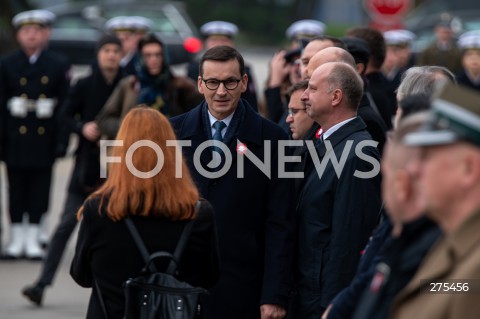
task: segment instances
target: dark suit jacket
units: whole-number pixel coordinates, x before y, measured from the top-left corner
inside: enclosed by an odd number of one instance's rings
[[[244,115],[234,139],[228,146],[233,157],[232,165],[226,174],[219,178],[213,179],[206,178],[199,173],[192,162],[194,152],[200,144],[209,138],[206,132],[202,108],[208,107],[203,103],[187,113],[171,119],[179,140],[191,140],[193,146],[182,148],[193,177],[202,195],[213,205],[218,228],[222,273],[218,284],[211,290],[210,301],[206,317],[210,319],[239,318],[251,319],[260,317],[259,304],[278,304],[286,307],[291,273],[291,260],[293,248],[293,181],[285,178],[281,179],[277,178],[277,140],[287,139],[286,134],[276,124],[261,117],[251,107],[240,102],[244,110]],[[264,175],[248,158],[244,159],[244,178],[237,178],[238,155],[236,151],[237,139],[246,145],[249,150],[263,162],[265,152],[269,150],[271,154],[271,179]],[[212,157],[212,152],[205,150],[200,157],[200,161],[205,168]],[[271,141],[271,146],[268,150],[264,143],[267,139]]]
[[[380,173],[370,178],[360,178],[354,176],[355,171],[370,172],[373,167],[370,162],[376,161],[379,166],[379,154],[377,149],[370,146],[363,146],[362,153],[370,157],[369,162],[359,157],[354,150],[361,141],[372,140],[366,129],[365,124],[358,116],[333,133],[327,140],[331,142],[335,156],[339,162],[344,152],[345,163],[338,178],[330,159],[321,176],[314,167],[311,171],[300,194],[297,208],[298,224],[298,243],[297,274],[298,293],[294,308],[295,318],[320,318],[322,313],[337,293],[349,284],[354,275],[363,249],[377,222],[381,204],[380,191]],[[325,143],[319,143],[317,147],[318,156],[322,161],[327,153]],[[345,145],[352,143],[348,153]],[[321,165],[315,166],[320,169]]]
[[[98,284],[107,310],[109,319],[123,318],[125,301],[123,284],[127,279],[137,277],[146,264],[124,222],[115,222],[106,216],[105,207],[108,201],[104,202],[101,216],[99,212],[100,199],[96,198],[85,202],[83,217],[80,226],[75,252],[70,271],[71,276],[81,287],[92,287],[94,279]],[[180,267],[181,273],[179,278],[195,286],[210,288],[217,280],[219,275],[218,252],[215,224],[212,207],[207,202],[203,202],[196,218],[187,244],[180,260]],[[132,216],[131,218],[142,238],[150,254],[159,251],[166,251],[173,253],[185,225],[185,221],[172,221],[165,218]],[[86,318],[104,318],[100,303],[97,289],[92,289],[88,310]],[[156,265],[160,271],[161,265]]]

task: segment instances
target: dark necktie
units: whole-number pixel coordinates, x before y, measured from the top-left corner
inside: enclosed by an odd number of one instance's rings
[[[222,131],[226,126],[226,124],[222,121],[218,121],[214,122],[213,127],[215,128],[215,132],[213,136],[213,140],[218,141],[223,143]],[[224,154],[220,147],[214,146],[213,149],[214,150],[213,155],[213,160],[215,163],[219,163],[224,160]]]
[[[213,127],[215,128],[215,132],[213,136],[213,139],[218,141],[223,142],[222,131],[226,126],[226,124],[222,121],[216,121],[215,123],[214,121]]]

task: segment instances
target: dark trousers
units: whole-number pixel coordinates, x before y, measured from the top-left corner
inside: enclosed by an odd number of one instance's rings
[[[38,283],[44,286],[51,285],[67,244],[67,243],[73,232],[77,223],[76,213],[86,198],[87,195],[69,192],[67,195],[65,206],[60,220],[55,230],[52,238],[48,247],[47,254],[43,262],[43,266],[41,274],[37,282]]]
[[[38,224],[43,213],[48,210],[52,172],[52,167],[42,168],[20,168],[7,165],[8,186],[9,198],[9,207],[11,223],[21,223],[25,212],[29,213],[29,223]]]

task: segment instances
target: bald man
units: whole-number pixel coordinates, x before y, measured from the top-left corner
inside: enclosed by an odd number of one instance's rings
[[[367,126],[367,130],[374,140],[378,142],[378,149],[382,155],[384,145],[386,140],[386,134],[387,128],[383,120],[375,111],[371,106],[368,97],[363,93],[358,110],[358,116],[360,116]],[[314,54],[310,59],[304,72],[306,79],[321,65],[328,62],[343,62],[350,65],[356,69],[356,65],[355,60],[351,54],[344,49],[337,47],[328,47]],[[363,88],[366,86],[362,79]]]
[[[312,57],[318,52],[326,48],[335,46],[338,47],[344,47],[342,41],[337,38],[326,36],[322,36],[311,40],[305,47],[302,52],[300,59],[301,63],[300,68],[302,79],[307,79],[305,73],[309,62]]]
[[[293,318],[318,319],[336,294],[350,282],[355,272],[363,248],[376,224],[381,203],[380,194],[380,177],[373,164],[360,159],[354,152],[358,145],[371,161],[379,161],[379,152],[370,142],[371,138],[362,119],[357,116],[357,109],[363,93],[363,81],[351,65],[341,62],[328,62],[319,66],[312,74],[302,98],[306,106],[306,111],[311,118],[322,126],[324,132],[317,143],[316,150],[312,155],[313,167],[306,176],[297,207],[298,224],[297,257],[295,264],[297,271],[297,287],[298,293],[292,308]],[[341,168],[334,166],[332,156],[343,159]],[[356,177],[354,171],[371,172],[367,178]],[[369,146],[360,147],[360,143]]]

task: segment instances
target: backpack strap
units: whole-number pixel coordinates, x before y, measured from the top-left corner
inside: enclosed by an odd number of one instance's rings
[[[151,272],[158,272],[154,264],[155,263],[149,263],[150,259],[150,255],[139,233],[132,220],[127,216],[124,221],[130,233],[146,264]],[[166,273],[174,274],[178,268],[175,262],[179,261],[187,242],[192,229],[194,220],[189,220],[186,224],[179,240],[175,249],[173,256],[175,259],[175,261],[170,261]],[[200,201],[197,201],[195,208],[195,212],[198,213],[201,203]]]
[[[149,263],[150,255],[141,237],[132,220],[127,216],[124,220],[125,223],[132,237],[146,264],[149,264],[149,266],[150,271],[155,272],[157,271],[155,266],[153,263]]]
[[[193,225],[194,220],[189,220],[186,224],[173,254],[175,261],[179,262],[189,238]],[[173,261],[171,261],[168,267],[166,272],[170,274],[174,274],[177,270],[177,264]],[[195,213],[198,213],[199,210],[201,205],[201,201],[199,200],[196,204],[195,209]]]

